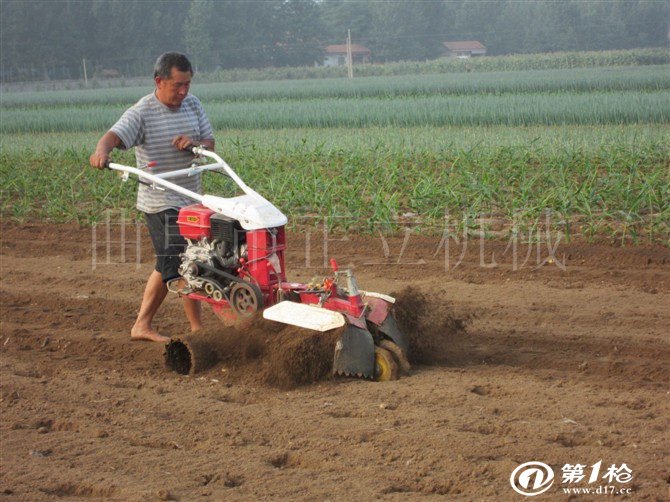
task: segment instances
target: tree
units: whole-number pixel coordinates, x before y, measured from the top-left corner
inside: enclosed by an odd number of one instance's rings
[[[343,42],[350,28],[354,42],[369,46],[374,61],[418,60],[440,56],[445,40],[478,40],[486,45],[490,54],[576,50],[597,50],[666,45],[670,2],[644,0],[612,0],[597,2],[578,0],[535,0],[531,2],[512,0],[262,0],[0,0],[0,76],[3,81],[45,78],[78,78],[81,74],[81,59],[86,58],[90,69],[117,69],[125,75],[148,75],[155,57],[167,50],[177,50],[188,53],[196,66],[204,69],[296,65],[309,65],[320,59],[322,46]]]
[[[311,65],[320,58],[321,50],[319,36],[322,31],[318,4],[311,0],[286,0],[279,3],[275,12],[275,23],[276,29],[275,33],[273,62],[275,66]]]
[[[214,61],[212,49],[214,32],[212,22],[213,2],[210,0],[193,0],[190,5],[183,29],[184,39],[184,45],[188,54],[192,56],[192,64],[203,69],[212,69]]]
[[[482,42],[493,54],[497,53],[497,49],[489,41],[492,37],[497,23],[497,19],[505,4],[503,0],[482,1],[476,0],[464,0],[456,11],[454,17],[454,30],[452,40],[476,40]]]
[[[441,18],[444,13],[444,7],[442,2],[429,1],[419,2],[397,2],[393,0],[381,0],[373,3],[371,10],[372,14],[373,26],[371,33],[370,47],[376,60],[386,61],[403,60],[417,60],[436,57],[442,49],[441,45],[444,40],[444,35],[441,31]]]
[[[532,15],[532,6],[529,2],[521,5],[516,5],[512,2],[506,2],[498,15],[492,33],[486,35],[486,44],[491,54],[507,54],[523,52],[526,41],[527,27],[535,21]]]
[[[373,25],[373,18],[371,8],[371,2],[360,0],[331,0],[324,2],[321,6],[321,22],[324,29],[322,38],[325,45],[344,43],[347,35],[347,30],[351,31],[353,40],[364,45],[368,43]]]

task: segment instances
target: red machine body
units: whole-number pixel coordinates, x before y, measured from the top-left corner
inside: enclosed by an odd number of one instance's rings
[[[186,288],[182,290],[185,295],[196,300],[209,303],[217,314],[227,320],[233,321],[240,314],[239,309],[231,308],[228,288],[234,281],[219,280],[222,272],[250,284],[259,290],[258,307],[269,307],[278,302],[286,280],[285,265],[285,230],[283,226],[269,229],[249,230],[242,229],[237,222],[217,215],[214,211],[199,203],[181,208],[177,219],[180,235],[189,241],[189,245],[185,254],[196,247],[200,250],[196,267],[202,269],[205,265],[201,262],[204,256],[209,254],[215,257],[206,262],[215,269],[220,269],[214,283],[219,286],[223,294],[203,294],[203,288]],[[223,260],[215,243],[226,243],[227,260]],[[206,269],[202,275],[214,276],[217,272]],[[197,274],[191,273],[191,279],[197,283]],[[184,267],[183,275],[188,278],[188,267]]]
[[[353,318],[360,318],[366,308],[357,290],[353,295],[338,294],[338,287],[334,279],[328,278],[317,288],[303,284],[287,282],[285,268],[285,255],[286,247],[285,226],[281,227],[246,231],[240,228],[235,229],[236,234],[233,238],[233,246],[240,246],[234,264],[230,263],[226,272],[258,288],[262,307],[267,308],[290,296],[298,298],[300,303],[319,305],[324,308],[344,314]],[[180,233],[193,247],[197,243],[216,242],[218,236],[211,229],[217,217],[214,211],[200,204],[195,204],[181,209],[177,221]],[[219,316],[231,321],[240,314],[233,304],[231,311],[231,299],[226,295],[206,295],[199,289],[192,291],[185,290],[183,294],[196,300],[209,303]],[[333,263],[333,269],[337,272],[337,266]],[[223,291],[228,294],[224,286]]]
[[[248,277],[257,284],[267,298],[266,307],[276,303],[276,292],[282,282],[286,282],[285,267],[285,253],[286,247],[284,226],[271,229],[256,230],[247,232],[247,244],[248,258],[240,264],[239,274],[243,277]]]

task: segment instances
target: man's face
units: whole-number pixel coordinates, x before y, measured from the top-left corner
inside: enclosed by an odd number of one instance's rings
[[[179,71],[176,67],[172,67],[170,78],[155,77],[156,89],[156,95],[161,102],[166,105],[172,107],[179,107],[188,94],[191,82],[192,76],[191,72],[185,72]]]

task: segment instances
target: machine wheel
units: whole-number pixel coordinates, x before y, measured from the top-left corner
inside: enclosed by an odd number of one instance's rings
[[[389,381],[398,379],[398,366],[393,355],[389,350],[376,346],[375,349],[375,370],[374,379],[377,381]]]
[[[401,373],[406,374],[410,373],[411,366],[404,351],[395,343],[392,340],[384,339],[378,342],[379,347],[383,348],[387,350],[392,353]]]
[[[204,289],[207,295],[212,296],[215,290],[215,285],[209,282],[206,282],[204,285]]]
[[[223,294],[220,290],[216,289],[214,289],[211,295],[212,299],[216,300],[214,301],[219,301],[223,300]]]
[[[229,297],[229,302],[232,308],[239,317],[244,318],[251,317],[262,308],[263,301],[261,292],[257,287],[251,284],[243,282],[237,282],[232,288]]]

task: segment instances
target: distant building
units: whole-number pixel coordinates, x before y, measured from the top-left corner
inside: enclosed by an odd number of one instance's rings
[[[486,55],[487,50],[484,45],[477,41],[448,41],[443,43],[447,50],[445,56],[450,57],[467,58],[475,56],[481,56]]]
[[[325,48],[323,64],[325,66],[336,66],[345,65],[347,62],[347,47],[345,43],[340,45],[329,45]],[[362,45],[352,44],[351,46],[352,62],[354,64],[369,63],[370,59],[371,51]]]

